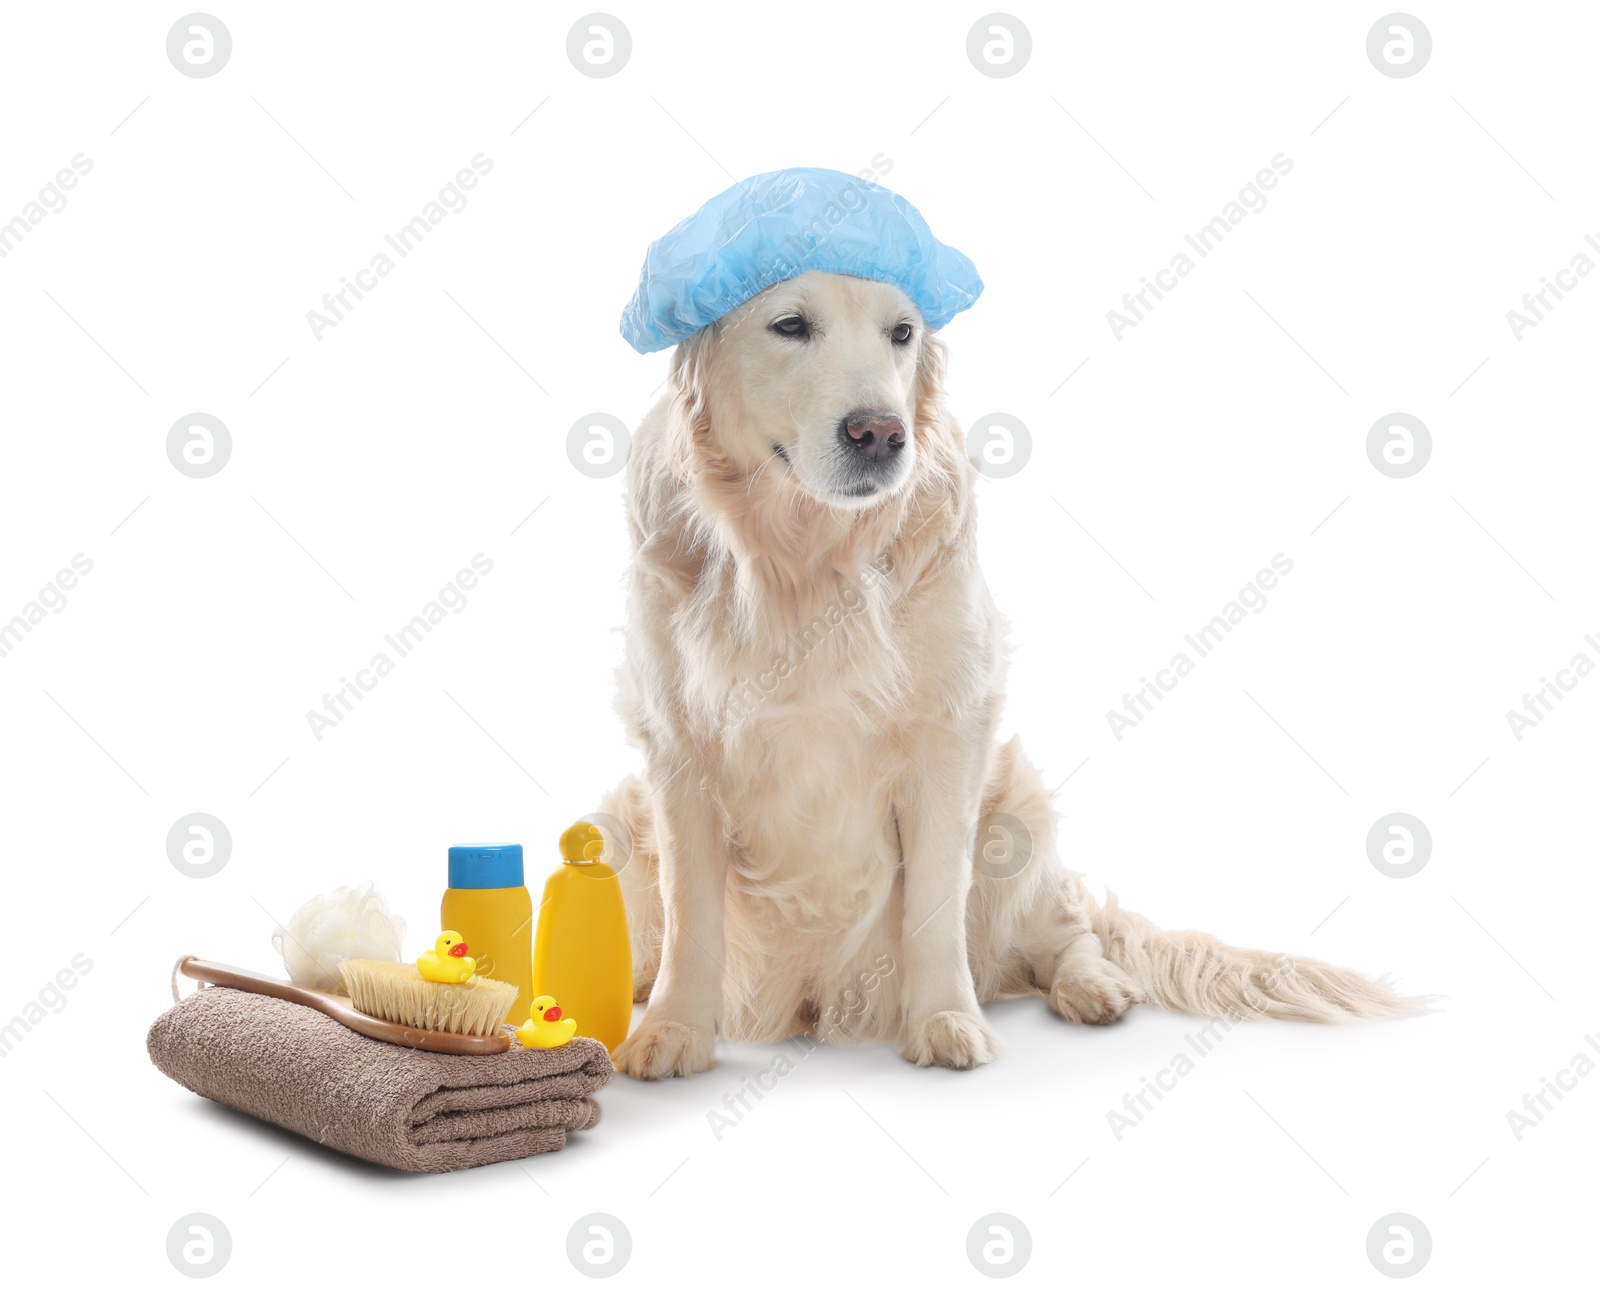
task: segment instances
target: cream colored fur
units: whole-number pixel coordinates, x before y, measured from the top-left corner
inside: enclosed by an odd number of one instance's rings
[[[634,554],[620,709],[646,757],[646,776],[627,780],[604,803],[609,851],[622,855],[642,1022],[613,1057],[620,1070],[645,1079],[709,1068],[715,1037],[767,1042],[805,1031],[839,1042],[893,1041],[913,1063],[972,1068],[996,1053],[980,1002],[1039,992],[1069,1022],[1111,1023],[1138,1000],[1196,1013],[1330,1020],[1401,1013],[1411,1004],[1351,971],[1230,948],[1201,933],[1164,933],[1112,901],[1100,906],[1057,857],[1051,797],[1017,743],[995,740],[1004,677],[1003,627],[976,562],[972,469],[942,397],[944,347],[896,287],[814,271],[773,287],[677,348],[668,392],[641,424],[628,470],[628,511]],[[876,496],[850,498],[839,420],[860,407],[897,412],[912,435]],[[1032,842],[1019,873],[974,866],[979,822],[997,814]],[[800,314],[812,323],[809,340],[781,336],[771,325]],[[910,343],[895,345],[893,328],[913,324]]]

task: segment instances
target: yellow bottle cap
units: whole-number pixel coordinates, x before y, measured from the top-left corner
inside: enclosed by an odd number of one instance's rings
[[[563,832],[558,842],[562,859],[568,863],[581,864],[593,863],[599,859],[604,850],[604,841],[598,827],[589,822],[580,820]]]

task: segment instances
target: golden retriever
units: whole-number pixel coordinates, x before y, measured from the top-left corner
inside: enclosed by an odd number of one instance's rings
[[[1204,934],[1163,932],[1113,900],[1100,904],[1056,856],[1050,794],[1016,743],[995,740],[1005,668],[1003,625],[977,564],[973,469],[941,393],[946,350],[902,291],[888,284],[813,270],[773,286],[677,346],[668,391],[639,427],[627,473],[633,559],[620,710],[646,756],[646,777],[626,780],[602,805],[608,853],[623,865],[641,1022],[613,1056],[619,1070],[647,1080],[709,1069],[716,1035],[756,1043],[807,1033],[843,1042],[893,1041],[912,1063],[970,1069],[996,1054],[979,1003],[1038,992],[1068,1022],[1109,1024],[1140,1000],[1198,1014],[1330,1020],[1401,1013],[1413,1004],[1352,971],[1231,948]]]

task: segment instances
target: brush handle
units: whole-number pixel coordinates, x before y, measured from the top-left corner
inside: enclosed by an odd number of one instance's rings
[[[432,1052],[459,1055],[485,1055],[505,1052],[510,1049],[511,1034],[503,1029],[488,1038],[416,1028],[376,1018],[355,1009],[348,998],[302,986],[232,966],[186,957],[179,963],[179,972],[201,982],[267,996],[315,1009],[357,1033],[379,1041]]]

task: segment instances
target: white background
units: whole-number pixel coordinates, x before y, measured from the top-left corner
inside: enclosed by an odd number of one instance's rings
[[[1592,133],[1600,14],[1582,5],[1424,9],[1433,58],[1416,77],[1380,76],[1364,50],[1381,5],[1021,6],[1033,57],[1014,77],[979,76],[965,50],[982,5],[623,5],[633,56],[614,78],[580,76],[565,53],[580,6],[224,6],[232,60],[208,80],[178,75],[164,51],[179,6],[11,7],[0,46],[0,221],[17,214],[79,152],[94,169],[0,264],[0,619],[16,614],[78,552],[95,569],[0,665],[9,887],[0,1019],[20,1010],[78,952],[94,969],[4,1060],[11,1270],[76,1285],[106,1267],[137,1286],[182,1285],[164,1249],[174,1219],[201,1210],[225,1222],[235,1249],[216,1286],[515,1280],[581,1286],[563,1251],[572,1221],[597,1210],[623,1219],[635,1246],[617,1288],[735,1274],[760,1288],[987,1285],[964,1256],[972,1222],[1003,1210],[1030,1228],[1034,1254],[1015,1286],[1380,1288],[1366,1233],[1387,1212],[1420,1217],[1435,1246],[1418,1288],[1544,1282],[1585,1257],[1600,1077],[1589,1076],[1518,1143],[1505,1115],[1600,1033],[1592,954],[1596,679],[1517,742],[1504,716],[1600,632],[1593,574],[1595,278],[1517,340],[1505,315],[1600,232]],[[716,1070],[686,1082],[606,1087],[603,1122],[561,1154],[435,1179],[372,1170],[199,1101],[152,1068],[142,1043],[181,952],[275,970],[271,929],[312,893],[373,879],[427,942],[453,840],[522,839],[537,886],[562,828],[635,763],[611,708],[626,557],[619,477],[587,479],[566,458],[568,427],[597,409],[636,423],[666,373],[666,356],[637,357],[615,330],[648,242],[737,177],[795,164],[862,170],[878,155],[941,237],[973,256],[988,289],[948,330],[957,416],[1011,412],[1033,433],[1025,470],[981,485],[984,563],[1016,642],[1009,720],[1060,792],[1066,857],[1160,922],[1397,976],[1405,990],[1447,994],[1439,1014],[1386,1025],[1239,1029],[1120,1143],[1105,1114],[1171,1059],[1197,1021],[1140,1008],[1113,1030],[1066,1027],[1035,1000],[988,1010],[1005,1054],[976,1074],[914,1071],[887,1048],[813,1054],[719,1141],[706,1115],[777,1051],[720,1045]],[[320,742],[304,717],[478,552],[495,564],[470,601]],[[1247,622],[1119,743],[1104,717],[1279,551],[1295,568]],[[320,341],[305,317],[479,152],[495,165],[457,212]],[[1144,321],[1115,341],[1105,315],[1281,152],[1294,170]],[[1412,879],[1379,875],[1364,851],[1368,827],[1393,810],[1428,823],[1433,857]],[[1367,429],[1393,410],[1422,418],[1435,446],[1420,474],[1390,480],[1367,461]],[[190,480],[166,460],[167,429],[194,410],[222,418],[234,442],[224,471]],[[197,810],[227,822],[234,853],[214,878],[179,875],[164,850],[169,826]]]

